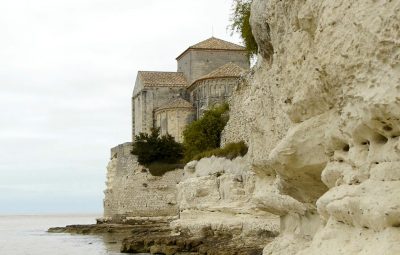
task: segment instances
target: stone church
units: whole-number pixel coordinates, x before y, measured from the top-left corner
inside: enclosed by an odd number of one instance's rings
[[[152,127],[160,127],[161,134],[171,134],[177,141],[182,142],[182,133],[186,125],[201,116],[204,111],[213,106],[224,102],[231,94],[241,74],[250,67],[245,47],[212,37],[188,48],[177,57],[177,72],[138,71],[132,98],[132,132],[133,138],[141,132],[149,132]]]

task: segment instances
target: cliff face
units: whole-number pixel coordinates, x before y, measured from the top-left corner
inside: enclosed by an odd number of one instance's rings
[[[170,207],[175,214],[179,207],[179,219],[170,223],[174,231],[194,236],[225,236],[229,245],[243,243],[244,248],[252,246],[265,247],[263,254],[400,254],[400,166],[400,1],[380,0],[373,1],[357,0],[352,1],[288,0],[253,0],[251,21],[253,32],[260,47],[260,55],[257,65],[238,87],[230,101],[230,119],[223,133],[223,143],[245,140],[249,147],[247,157],[234,160],[211,158],[189,163],[185,168],[183,178],[175,190],[172,186],[166,192],[154,189],[149,193],[139,183],[126,183],[130,176],[122,174],[119,182],[113,180],[113,169],[125,169],[126,159],[112,160],[109,170],[110,183],[120,184],[108,188],[105,195],[113,201],[120,201],[121,197],[115,193],[128,194],[127,202],[138,194],[174,194],[170,198],[178,204]],[[136,180],[149,177],[136,165],[131,173]],[[150,196],[129,204],[132,209],[144,201],[155,199]],[[117,162],[125,162],[119,167],[112,166]],[[168,180],[167,175],[158,181]],[[119,206],[109,205],[110,210]],[[165,201],[165,197],[160,197],[159,201]],[[161,208],[170,208],[164,204]]]
[[[146,217],[176,217],[178,214],[178,207],[176,199],[176,184],[182,179],[182,170],[177,170],[167,173],[161,177],[152,176],[145,167],[138,164],[136,156],[131,154],[132,147],[132,143],[126,143],[116,147],[111,150],[111,159],[107,168],[107,177],[104,204],[104,221],[119,222],[135,218]]]
[[[176,231],[182,233],[187,233],[191,236],[197,237],[201,236],[216,237],[229,236],[229,241],[228,246],[232,246],[232,250],[253,247],[246,252],[241,254],[252,254],[249,250],[262,250],[263,246],[279,234],[279,218],[275,215],[268,212],[259,210],[253,206],[252,197],[256,183],[254,173],[249,171],[249,165],[247,161],[240,157],[231,161],[223,158],[212,157],[190,162],[185,168],[183,180],[177,186],[178,192],[177,199],[180,211],[178,220],[172,222],[171,227]],[[228,251],[219,254],[233,254]]]
[[[250,146],[248,160],[259,184],[270,185],[270,191],[255,186],[254,198],[255,204],[258,208],[281,216],[281,234],[263,250],[265,254],[400,254],[400,244],[394,240],[400,240],[400,197],[396,194],[400,187],[400,152],[399,148],[400,122],[400,1],[379,1],[253,0],[251,21],[253,32],[260,47],[261,56],[254,72],[242,83],[231,102],[231,118],[224,134],[225,141],[246,140]]]

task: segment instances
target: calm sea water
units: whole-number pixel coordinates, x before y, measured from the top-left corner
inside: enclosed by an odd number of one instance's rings
[[[106,238],[99,236],[62,234],[46,233],[47,229],[51,227],[56,227],[74,224],[94,224],[97,216],[93,215],[91,216],[0,216],[0,254],[3,255],[114,255],[119,254],[119,245],[111,240],[103,240]]]

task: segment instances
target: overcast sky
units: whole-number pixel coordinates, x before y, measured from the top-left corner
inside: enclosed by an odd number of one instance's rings
[[[0,174],[0,214],[94,212],[101,213],[105,177],[110,147],[130,140],[130,100],[137,70],[176,71],[175,58],[189,46],[210,37],[213,29],[216,37],[238,43],[238,36],[232,37],[227,29],[232,0],[28,0],[0,0]]]

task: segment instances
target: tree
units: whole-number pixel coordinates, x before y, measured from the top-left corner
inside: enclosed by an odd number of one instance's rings
[[[194,156],[202,152],[220,147],[221,138],[221,134],[229,118],[227,112],[229,109],[228,104],[224,104],[224,105],[214,108],[205,112],[203,116],[199,119],[193,122],[186,127],[183,133],[184,140],[183,144],[184,148],[184,160],[187,162],[193,159]]]
[[[172,135],[167,134],[167,135],[161,137],[159,141],[159,158],[161,162],[168,163],[172,163],[170,164],[176,163],[183,158],[183,146],[182,144],[175,141],[174,137],[170,136]]]
[[[233,5],[231,17],[230,22],[231,20],[231,25],[228,27],[231,29],[232,33],[235,32],[239,33],[240,37],[241,37],[246,48],[247,49],[249,58],[253,56],[258,53],[258,46],[252,32],[250,24],[250,17],[252,0],[234,0]]]
[[[135,141],[133,145],[132,154],[137,155],[139,163],[146,166],[154,162],[169,163],[173,164],[177,162],[182,159],[183,155],[183,147],[181,143],[176,142],[172,136],[168,134],[160,137],[160,128],[152,128],[150,134],[145,133],[141,133],[135,137]]]

